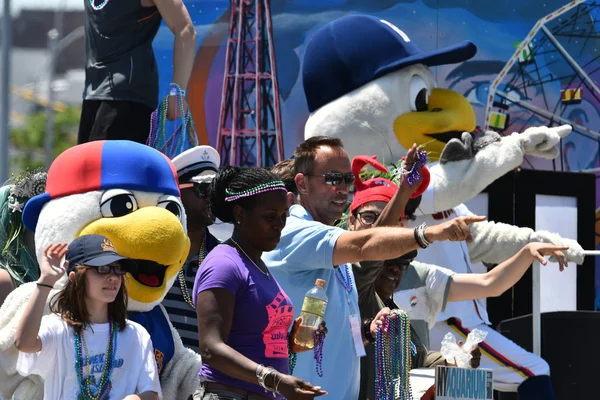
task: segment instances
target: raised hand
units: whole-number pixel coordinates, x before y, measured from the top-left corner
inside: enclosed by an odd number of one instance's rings
[[[425,229],[425,237],[429,242],[450,240],[451,241],[466,241],[471,244],[472,238],[469,225],[476,222],[481,222],[485,220],[486,216],[462,216],[438,225],[430,226]]]
[[[42,260],[40,264],[40,282],[52,286],[64,275],[68,266],[67,260],[63,264],[61,261],[67,253],[67,243],[60,243],[58,244],[51,244],[46,247],[44,251]]]
[[[563,271],[565,267],[568,267],[567,257],[561,252],[569,249],[565,246],[556,246],[551,244],[545,243],[530,243],[525,246],[527,250],[534,259],[539,261],[543,265],[547,265],[548,262],[545,258],[545,256],[551,256],[558,261],[560,271]]]
[[[416,166],[417,172],[419,173],[418,178],[414,180],[412,187],[408,182],[408,176],[416,162],[418,158],[418,154],[422,151],[422,147],[415,144],[414,143],[408,151],[403,164],[403,170],[400,183],[402,190],[406,191],[410,194],[416,191],[419,187],[422,180],[421,172],[423,165],[419,163]]]

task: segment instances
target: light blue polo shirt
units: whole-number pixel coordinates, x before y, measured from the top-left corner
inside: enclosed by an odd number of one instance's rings
[[[317,279],[325,279],[328,303],[324,318],[327,324],[328,334],[323,347],[323,378],[318,377],[312,351],[299,354],[293,375],[305,380],[316,386],[320,386],[329,393],[327,397],[333,400],[358,400],[360,385],[360,359],[356,354],[350,326],[349,315],[359,314],[358,297],[351,266],[347,264],[334,269],[333,264],[333,252],[336,241],[345,230],[315,222],[312,217],[302,206],[295,205],[290,208],[290,215],[282,232],[281,241],[273,251],[263,254],[263,260],[293,303],[296,317],[300,315],[304,297],[307,291],[314,287]],[[348,293],[339,279],[344,269],[351,282],[351,291]]]

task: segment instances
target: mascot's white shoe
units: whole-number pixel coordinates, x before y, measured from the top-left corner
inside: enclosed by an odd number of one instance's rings
[[[154,347],[164,399],[187,399],[196,389],[201,361],[200,356],[184,347],[160,303],[173,283],[188,254],[190,244],[185,230],[186,218],[179,196],[178,182],[174,166],[166,156],[150,147],[129,141],[97,141],[76,146],[67,150],[56,159],[49,169],[45,193],[28,201],[23,214],[23,221],[28,229],[35,231],[36,252],[39,260],[43,249],[50,243],[70,242],[76,237],[87,234],[100,234],[109,238],[120,254],[136,260],[139,270],[133,275],[127,274],[126,283],[129,297],[128,310],[130,319],[142,324],[150,333]],[[0,310],[0,392],[3,396],[29,400],[41,398],[43,392],[39,377],[20,377],[16,371],[17,352],[13,344],[15,331],[21,312],[26,305],[35,284],[30,283],[21,286],[11,293]],[[55,286],[60,289],[66,281],[66,276]]]

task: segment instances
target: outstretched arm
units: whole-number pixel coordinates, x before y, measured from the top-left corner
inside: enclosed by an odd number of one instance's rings
[[[500,264],[490,271],[484,274],[463,273],[453,275],[449,290],[448,301],[454,302],[489,297],[496,297],[500,295],[515,284],[523,275],[534,260],[540,261],[544,265],[548,264],[544,256],[550,255],[555,257],[559,260],[560,270],[567,266],[567,259],[561,251],[568,248],[540,243],[529,243],[516,254],[506,261]]]
[[[484,221],[470,225],[473,241],[468,244],[469,255],[472,262],[477,262],[481,261],[489,263],[496,264],[506,260],[509,255],[514,254],[530,242],[542,242],[570,248],[565,253],[568,261],[582,264],[584,260],[583,249],[575,240],[564,238],[557,234],[546,231],[535,231],[529,228],[524,228],[502,223]]]
[[[379,227],[359,231],[345,232],[340,236],[335,245],[333,257],[333,265],[338,265],[369,260],[376,261],[394,259],[419,247],[415,239],[414,229],[397,227]],[[466,216],[457,218],[438,225],[425,227],[425,237],[429,242],[450,240],[451,241],[472,241],[468,225],[476,222],[485,220],[485,217],[475,216]]]
[[[440,158],[440,163],[430,168],[431,182],[424,194],[419,209],[425,214],[431,214],[453,208],[473,198],[493,182],[521,164],[526,155],[549,159],[555,159],[559,154],[556,145],[571,132],[571,128],[568,124],[550,128],[544,126],[527,128],[523,133],[514,133],[508,136],[493,138],[494,133],[486,133],[487,136],[473,143],[470,134],[464,132],[462,140],[452,139],[445,147]]]

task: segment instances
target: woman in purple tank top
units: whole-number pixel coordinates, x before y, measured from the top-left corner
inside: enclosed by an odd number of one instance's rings
[[[289,334],[290,327],[299,323],[293,319],[293,305],[261,259],[262,252],[274,250],[280,239],[288,210],[285,185],[273,173],[261,168],[226,167],[219,172],[209,188],[212,213],[221,220],[235,224],[231,238],[213,249],[204,260],[196,276],[193,293],[193,298],[197,309],[200,352],[203,358],[203,365],[200,371],[200,386],[192,398],[196,400],[235,399],[309,399],[326,394],[323,390],[289,374],[289,349],[295,352],[306,350],[295,345],[293,339],[295,329]]]

